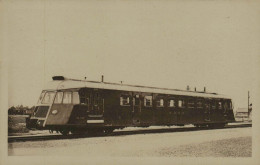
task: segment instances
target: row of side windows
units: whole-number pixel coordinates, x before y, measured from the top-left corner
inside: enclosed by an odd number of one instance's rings
[[[170,107],[178,107],[183,108],[187,105],[188,108],[195,108],[195,100],[191,99],[188,100],[186,104],[186,102],[184,99],[180,99],[176,100],[174,99],[171,99],[167,100],[167,106]],[[223,103],[220,101],[215,101],[211,103],[205,103],[205,107],[207,107],[208,108],[211,104],[212,109],[222,109],[223,107]],[[130,106],[130,97],[128,96],[121,96],[120,99],[120,105],[123,106]],[[144,106],[148,107],[152,107],[152,96],[144,96]],[[161,98],[156,100],[156,106],[159,107],[164,107],[165,102],[164,99]],[[133,105],[137,106],[140,104],[139,95],[137,95],[133,97]],[[202,109],[203,107],[203,102],[201,99],[197,99],[196,102],[197,108]],[[224,108],[232,108],[232,106],[231,101],[229,106],[227,102],[224,103]]]

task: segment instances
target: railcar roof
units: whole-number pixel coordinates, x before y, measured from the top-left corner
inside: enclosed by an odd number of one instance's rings
[[[226,96],[214,93],[201,92],[189,91],[174,89],[163,88],[153,87],[142,86],[134,85],[123,84],[104,82],[92,81],[78,80],[70,79],[66,79],[64,80],[54,80],[50,82],[45,86],[44,90],[57,90],[70,89],[75,88],[73,89],[80,88],[86,88],[84,87],[91,88],[107,89],[114,90],[130,91],[139,92],[155,93],[162,94],[171,94],[175,95],[192,96],[202,97],[217,98],[222,98],[229,99],[231,98]]]

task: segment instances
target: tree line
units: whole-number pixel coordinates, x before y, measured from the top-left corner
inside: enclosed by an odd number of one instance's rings
[[[16,105],[18,106],[13,106],[8,109],[8,115],[31,115],[33,112],[35,108],[35,106],[29,107],[30,106]]]

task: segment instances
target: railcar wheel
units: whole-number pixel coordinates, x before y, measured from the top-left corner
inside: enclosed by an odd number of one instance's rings
[[[224,128],[225,127],[225,123],[217,123],[216,126],[216,128]]]
[[[109,134],[110,134],[115,130],[111,128],[107,128],[109,129],[104,129],[104,133]]]
[[[79,129],[80,130],[75,129],[77,130],[71,130],[71,133],[74,135],[84,135],[88,134],[88,130],[84,130],[83,128],[83,130]]]
[[[86,133],[86,132],[79,130],[71,130],[71,133],[74,135],[82,135]]]
[[[87,134],[92,135],[99,135],[104,133],[104,130],[102,129],[89,129],[88,131],[87,129]]]
[[[198,128],[205,128],[209,125],[203,124],[195,124],[194,126]]]
[[[226,123],[211,123],[213,124],[208,124],[208,127],[211,128],[216,128],[217,129],[224,128],[225,124]]]
[[[62,135],[67,136],[69,133],[69,131],[67,130],[62,130],[60,131]]]

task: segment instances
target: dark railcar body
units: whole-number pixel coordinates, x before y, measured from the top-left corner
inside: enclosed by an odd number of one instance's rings
[[[197,126],[216,124],[224,124],[235,121],[232,106],[232,102],[230,98],[220,96],[216,94],[181,91],[171,92],[171,90],[156,88],[146,87],[130,86],[130,88],[126,88],[119,84],[115,84],[94,82],[81,82],[76,85],[64,85],[53,90],[46,89],[41,96],[39,103],[29,121],[28,127],[35,127],[39,129],[46,129],[63,131],[88,130],[98,128],[102,130],[120,128],[131,126],[136,126],[145,127],[155,125],[178,125],[193,124]],[[63,82],[75,82],[75,80],[59,80],[59,85]],[[47,101],[44,100],[47,95]]]

